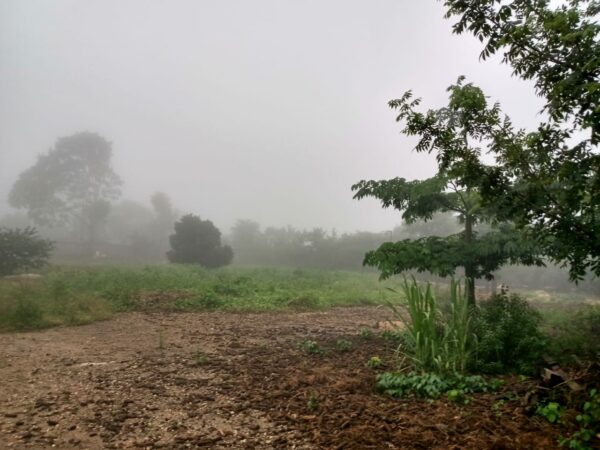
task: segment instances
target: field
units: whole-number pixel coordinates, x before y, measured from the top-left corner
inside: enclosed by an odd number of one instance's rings
[[[380,304],[398,300],[398,282],[379,283],[375,274],[255,268],[234,268],[212,271],[182,267],[54,269],[39,280],[0,283],[0,324],[6,333],[0,334],[0,377],[4,383],[0,395],[0,440],[3,448],[125,448],[342,449],[555,448],[562,430],[533,414],[524,398],[536,383],[535,379],[505,375],[499,390],[469,396],[468,402],[458,403],[445,397],[433,401],[413,398],[395,399],[375,391],[376,375],[397,368],[396,342],[387,330],[391,312]],[[546,326],[559,328],[565,324],[553,315],[552,300],[544,299]],[[574,308],[563,299],[557,304],[566,310]]]

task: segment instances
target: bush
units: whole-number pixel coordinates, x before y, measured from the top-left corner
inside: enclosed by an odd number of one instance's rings
[[[23,229],[18,229],[0,228],[0,276],[13,274],[18,271],[43,267],[47,263],[53,244],[49,241],[39,237],[35,228],[27,227]]]
[[[181,220],[175,223],[175,234],[170,236],[171,249],[167,254],[168,259],[172,262],[176,263],[193,264],[198,264],[205,267],[212,268],[223,266],[230,264],[233,258],[233,252],[231,247],[221,245],[221,232],[215,227],[211,221],[201,219],[194,215],[190,214],[181,218]]]
[[[539,328],[541,317],[537,311],[518,295],[503,292],[488,301],[481,304],[479,308],[474,310],[472,316],[472,328],[476,338],[476,350],[472,361],[473,369],[486,373],[504,373],[508,372],[533,373],[540,363],[545,345],[545,338]]]

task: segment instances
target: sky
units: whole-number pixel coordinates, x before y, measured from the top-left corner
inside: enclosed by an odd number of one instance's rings
[[[351,185],[362,179],[423,178],[435,174],[434,158],[411,151],[415,141],[402,136],[387,102],[411,89],[427,108],[443,106],[447,98],[446,88],[461,75],[482,87],[492,101],[498,101],[518,126],[531,127],[538,123],[541,104],[530,83],[511,77],[511,71],[497,59],[479,62],[480,43],[471,36],[453,36],[441,2],[434,0],[252,0],[2,0],[0,8],[0,213],[9,211],[6,198],[19,174],[36,162],[37,155],[51,148],[57,138],[83,131],[97,132],[112,142],[114,169],[124,179],[123,198],[149,203],[150,196],[158,190],[168,194],[179,211],[197,214],[226,230],[238,219],[253,219],[265,226],[323,227],[341,232],[388,230],[401,222],[399,211],[382,210],[376,200],[352,200]]]

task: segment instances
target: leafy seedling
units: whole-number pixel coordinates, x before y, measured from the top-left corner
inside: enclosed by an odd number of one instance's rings
[[[322,349],[321,348],[317,342],[312,340],[305,340],[300,344],[300,348],[306,353],[311,354],[318,354],[322,353]]]
[[[350,341],[343,339],[338,339],[336,342],[336,348],[339,352],[343,353],[348,352],[352,349],[352,344]]]
[[[367,366],[373,369],[381,367],[383,364],[383,363],[382,359],[378,356],[372,356],[367,362]]]

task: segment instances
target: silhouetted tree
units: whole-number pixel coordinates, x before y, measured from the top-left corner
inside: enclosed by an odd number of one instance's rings
[[[176,263],[199,264],[205,267],[218,267],[230,264],[234,256],[231,247],[221,245],[221,232],[208,220],[201,220],[199,217],[192,214],[188,214],[175,223],[175,233],[169,237],[171,249],[167,254],[169,261]]]
[[[38,225],[48,225],[53,226],[70,224],[81,229],[85,235],[88,250],[91,254],[98,227],[107,217],[110,211],[110,200],[116,199],[120,194],[119,188],[122,182],[111,167],[111,144],[97,133],[83,132],[58,139],[54,147],[46,153],[39,156],[36,163],[20,175],[9,196],[9,202],[13,207],[26,209],[30,218]]]

